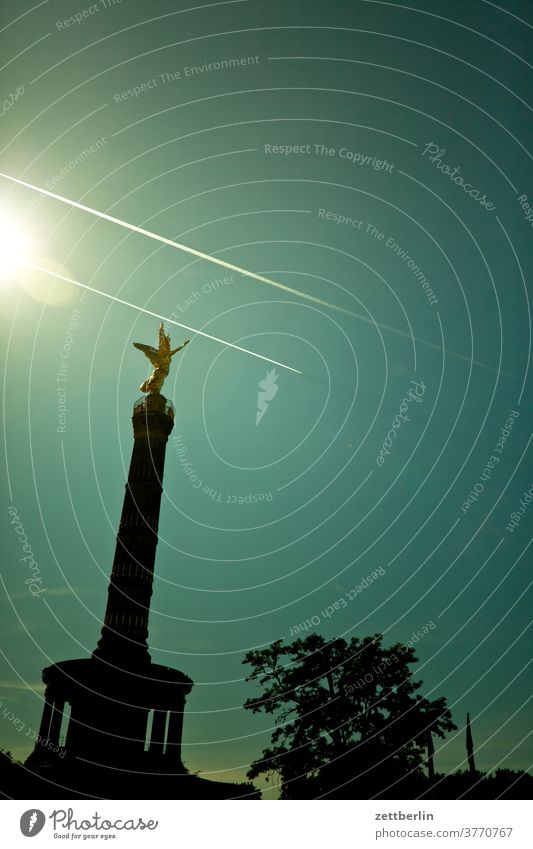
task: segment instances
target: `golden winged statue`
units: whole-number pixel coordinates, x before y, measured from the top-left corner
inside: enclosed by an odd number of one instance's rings
[[[159,394],[164,381],[168,377],[172,357],[186,346],[190,340],[186,340],[182,345],[171,351],[169,335],[165,333],[163,322],[161,322],[159,330],[159,347],[155,348],[151,346],[140,343],[134,342],[133,345],[147,356],[154,368],[152,375],[140,386],[140,390],[145,393],[155,394]]]

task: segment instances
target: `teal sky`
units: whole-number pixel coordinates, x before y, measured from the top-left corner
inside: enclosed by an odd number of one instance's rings
[[[430,621],[436,625],[416,646],[424,695],[446,695],[459,731],[436,746],[438,771],[464,767],[464,719],[470,710],[479,768],[530,768],[530,544],[533,507],[522,501],[533,483],[531,451],[530,311],[527,290],[533,263],[526,203],[532,207],[530,5],[513,0],[505,4],[435,0],[408,8],[395,3],[238,0],[194,6],[180,2],[86,4],[49,1],[34,6],[6,0],[0,24],[3,47],[0,171],[258,273],[320,300],[320,304],[199,259],[0,179],[2,221],[19,221],[38,264],[137,306],[138,310],[27,269],[5,276],[0,289],[4,378],[4,441],[1,705],[37,730],[42,706],[41,668],[57,660],[88,656],[99,636],[132,442],[131,413],[147,363],[131,342],[154,343],[159,322],[143,308],[301,370],[276,369],[277,392],[256,426],[258,394],[269,364],[169,324],[175,346],[191,336],[163,390],[176,406],[176,425],[168,443],[150,631],[152,659],[184,670],[194,681],[184,725],[184,760],[190,770],[226,780],[240,780],[269,739],[269,721],[240,707],[256,691],[244,683],[243,653],[285,636],[308,618],[326,638],[384,632],[386,643],[407,640]],[[15,507],[43,579],[41,594],[32,596],[9,508]],[[22,758],[31,751],[28,737],[0,714],[0,744]],[[321,613],[380,566],[386,573],[330,618]],[[494,452],[511,411],[519,413],[500,452]],[[60,426],[58,386],[68,407]],[[476,484],[484,489],[462,510]],[[516,511],[524,513],[515,528],[507,528]]]

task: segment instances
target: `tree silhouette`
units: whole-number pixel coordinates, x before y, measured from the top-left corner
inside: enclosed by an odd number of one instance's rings
[[[277,773],[281,778],[283,798],[307,798],[322,795],[363,798],[380,794],[395,783],[421,777],[429,732],[441,737],[455,728],[444,696],[430,701],[417,693],[422,684],[412,679],[409,666],[417,662],[414,648],[399,643],[384,649],[381,634],[359,639],[326,641],[321,635],[313,634],[286,645],[279,639],[263,650],[248,651],[243,662],[253,668],[246,680],[258,683],[263,689],[262,695],[247,700],[244,707],[255,713],[261,712],[275,716],[271,744],[251,766],[247,776],[252,779],[261,774]]]

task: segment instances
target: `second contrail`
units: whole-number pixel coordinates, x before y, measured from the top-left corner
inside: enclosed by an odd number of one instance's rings
[[[285,369],[298,374],[303,374],[303,372],[297,369],[242,347],[200,330],[168,318],[168,317],[149,310],[105,292],[55,272],[42,266],[27,262],[27,266],[41,272],[60,280],[96,294],[98,294],[108,299],[149,315],[160,319],[170,324],[175,325],[228,347],[232,348]]]

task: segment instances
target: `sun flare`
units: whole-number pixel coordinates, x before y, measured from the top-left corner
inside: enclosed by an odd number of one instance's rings
[[[25,265],[30,256],[30,238],[28,232],[22,224],[16,219],[8,216],[4,214],[0,214],[0,279],[5,280],[13,277],[18,274]]]

